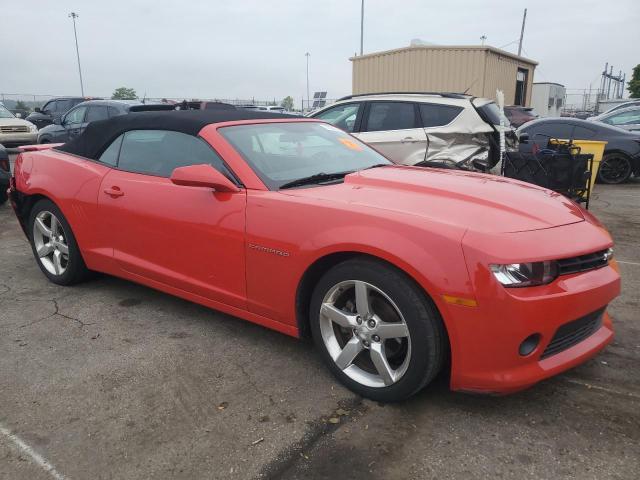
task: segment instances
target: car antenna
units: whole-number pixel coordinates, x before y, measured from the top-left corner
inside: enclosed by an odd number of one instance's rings
[[[476,77],[472,83],[467,87],[463,93],[463,94],[467,94],[467,93],[477,81],[478,79],[478,77]]]

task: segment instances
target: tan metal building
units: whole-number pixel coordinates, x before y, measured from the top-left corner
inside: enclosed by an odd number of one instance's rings
[[[352,94],[388,92],[466,92],[475,96],[494,99],[498,88],[504,92],[506,105],[529,105],[536,62],[490,46],[449,46],[411,45],[413,46],[352,57]]]

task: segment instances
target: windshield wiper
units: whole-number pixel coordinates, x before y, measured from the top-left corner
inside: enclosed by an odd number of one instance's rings
[[[354,171],[345,171],[341,172],[328,173],[322,172],[316,174],[301,178],[285,183],[278,188],[280,189],[284,189],[307,185],[321,183],[341,179],[345,176],[349,174],[354,173]]]
[[[360,170],[366,170],[381,167],[392,165],[391,163],[378,163],[380,164],[375,164],[364,168]]]

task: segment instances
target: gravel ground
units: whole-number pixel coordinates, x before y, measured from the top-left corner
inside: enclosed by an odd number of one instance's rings
[[[441,380],[408,402],[385,406],[358,398],[339,385],[325,370],[309,344],[129,282],[104,276],[70,289],[49,284],[39,270],[9,205],[0,206],[0,479],[164,479],[273,478],[298,479],[515,478],[637,479],[640,471],[640,293],[640,180],[621,186],[597,186],[591,209],[614,234],[623,277],[623,294],[609,307],[616,325],[617,339],[599,356],[580,367],[516,395],[497,398],[451,393]]]

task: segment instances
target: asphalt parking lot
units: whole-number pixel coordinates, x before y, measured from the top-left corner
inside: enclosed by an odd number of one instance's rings
[[[195,479],[206,478],[363,479],[452,478],[637,479],[640,464],[640,180],[620,186],[597,185],[591,209],[613,233],[623,279],[623,293],[609,308],[616,324],[616,340],[602,354],[582,366],[521,393],[506,397],[482,397],[449,392],[442,380],[403,404],[382,405],[359,398],[338,384],[322,366],[311,345],[185,301],[106,275],[75,287],[59,287],[48,282],[38,268],[8,203],[0,207],[0,478],[15,480],[49,479]]]

